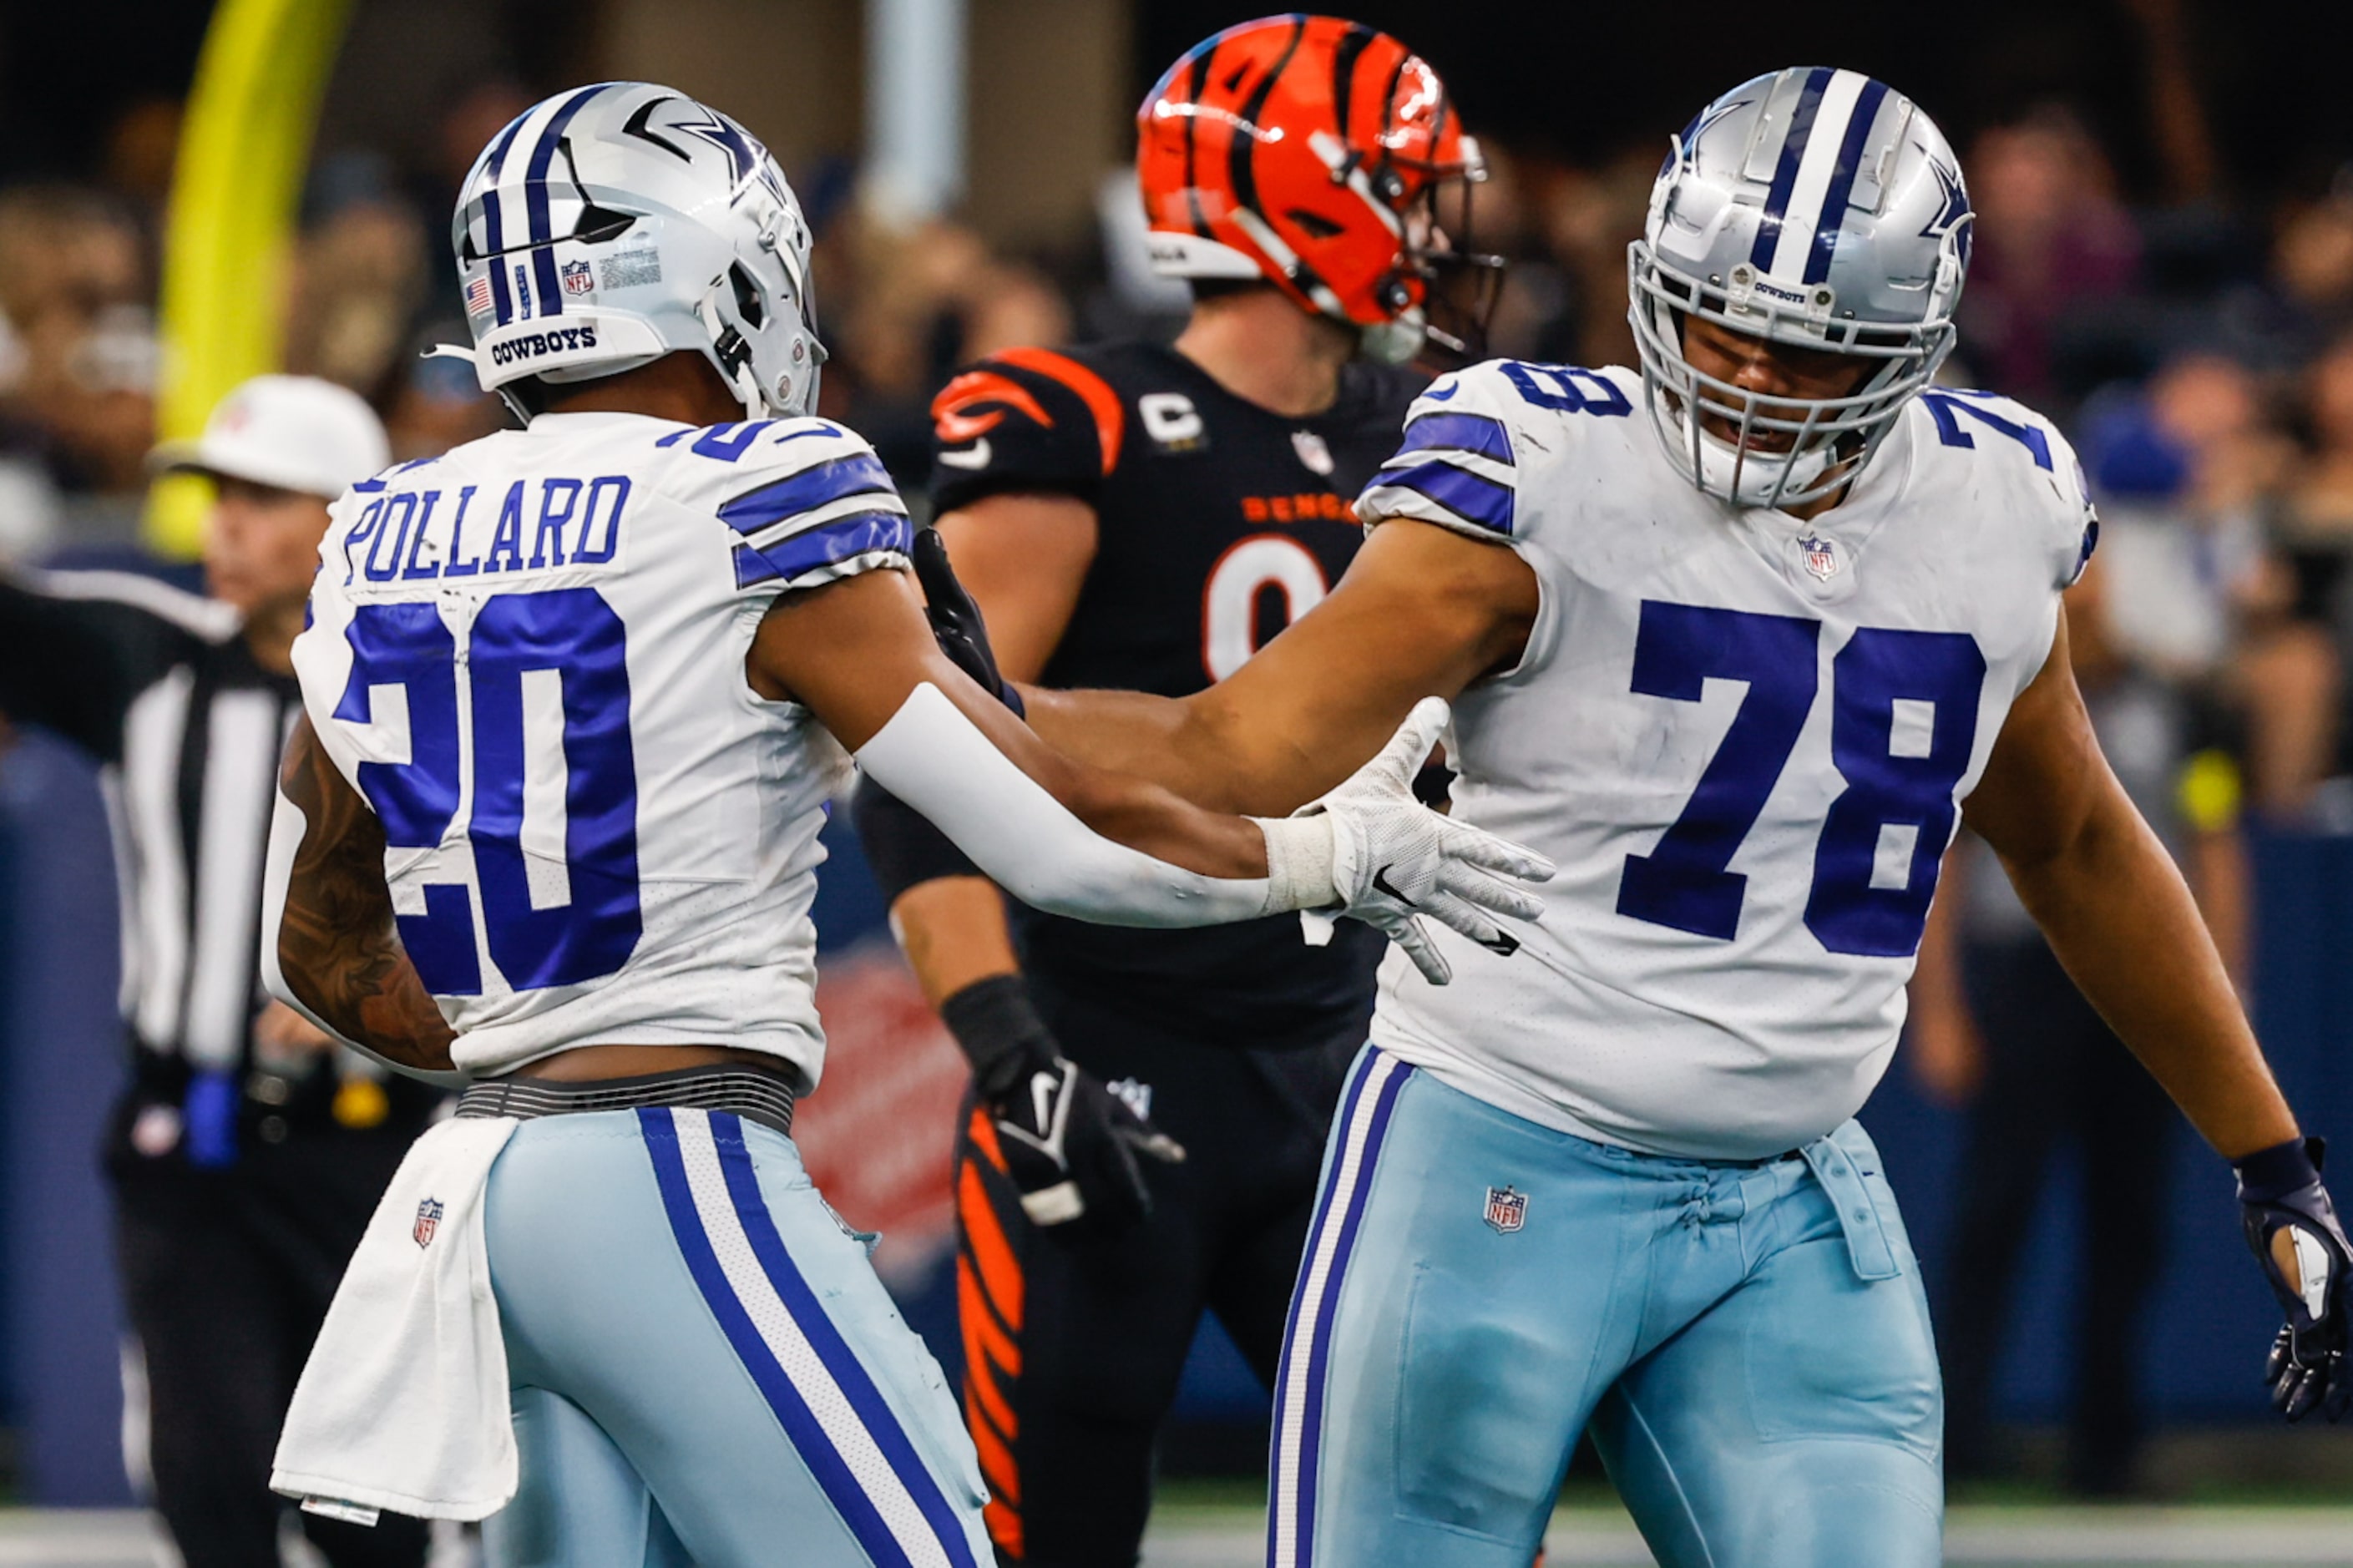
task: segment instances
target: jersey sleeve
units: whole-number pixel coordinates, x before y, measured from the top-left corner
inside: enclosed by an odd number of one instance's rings
[[[2097,543],[2099,525],[2084,471],[2071,445],[2050,419],[2010,398],[1979,390],[1939,387],[1920,394],[1919,403],[1927,412],[1942,447],[1982,449],[1988,442],[2030,459],[2031,468],[2020,465],[2031,498],[2029,504],[2008,509],[2028,532],[2019,545],[2046,558],[2053,592],[2072,586],[2082,576]]]
[[[1410,404],[1399,448],[1384,464],[1356,500],[1356,513],[1368,529],[1390,518],[1411,517],[1488,543],[1514,543],[1519,514],[1512,423],[1521,403],[1492,363],[1452,373],[1433,383]]]
[[[2098,542],[2100,524],[2082,463],[2065,437],[2045,422],[2053,464],[2054,487],[2058,493],[2052,545],[2055,584],[2062,590],[2073,586],[2088,566]]]
[[[234,634],[238,617],[227,606],[139,574],[111,571],[0,572],[0,715],[50,727],[105,761],[121,755],[123,722],[134,696],[203,643],[218,642]]]
[[[1121,398],[1099,373],[1066,355],[1035,348],[1004,352],[958,374],[934,398],[931,497],[938,512],[952,510],[996,493],[1024,490],[1064,494],[1094,503],[1103,480],[1118,463],[1125,417]]]
[[[682,460],[707,459],[702,466],[687,469],[690,503],[708,507],[728,531],[735,590],[766,600],[786,591],[809,588],[877,569],[907,567],[912,531],[907,510],[880,458],[861,437],[829,421],[807,418],[683,432],[664,441],[691,443]]]

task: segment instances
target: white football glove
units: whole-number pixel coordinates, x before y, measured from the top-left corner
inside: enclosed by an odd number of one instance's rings
[[[1371,925],[1395,941],[1432,984],[1447,984],[1451,971],[1419,920],[1426,914],[1494,952],[1509,955],[1519,944],[1491,918],[1491,912],[1531,921],[1542,914],[1542,900],[1491,872],[1534,883],[1550,879],[1556,868],[1543,857],[1428,808],[1414,796],[1410,785],[1451,718],[1447,702],[1432,697],[1419,702],[1380,753],[1335,790],[1282,821],[1259,820],[1267,837],[1273,908],[1331,909]]]

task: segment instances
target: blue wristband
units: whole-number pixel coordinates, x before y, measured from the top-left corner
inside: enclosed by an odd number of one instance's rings
[[[2292,1194],[2319,1184],[2326,1142],[2316,1137],[2294,1139],[2256,1152],[2235,1163],[2240,1199],[2249,1203],[2275,1203]]]
[[[234,1074],[209,1069],[192,1076],[184,1102],[185,1155],[190,1164],[202,1168],[223,1168],[234,1163],[237,1156],[237,1130],[241,1097]]]

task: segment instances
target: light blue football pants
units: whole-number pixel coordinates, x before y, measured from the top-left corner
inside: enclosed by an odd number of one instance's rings
[[[1791,1158],[1743,1164],[1646,1156],[1563,1134],[1503,1111],[1369,1046],[1357,1060],[1327,1150],[1320,1204],[1294,1296],[1275,1410],[1268,1547],[1271,1568],[1527,1568],[1577,1439],[1588,1424],[1620,1493],[1664,1568],[1927,1568],[1940,1561],[1942,1393],[1917,1267],[1869,1137],[1852,1121]]]
[[[745,1568],[985,1567],[992,1562],[979,1511],[985,1496],[972,1448],[936,1363],[902,1322],[869,1265],[865,1247],[822,1204],[787,1137],[725,1112],[652,1108],[524,1121],[491,1170],[485,1205],[487,1251],[509,1356],[522,1480],[516,1499],[485,1524],[486,1552],[494,1568]]]

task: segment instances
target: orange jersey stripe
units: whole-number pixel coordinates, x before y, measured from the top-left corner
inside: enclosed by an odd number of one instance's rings
[[[1001,373],[981,368],[955,376],[935,397],[931,406],[937,438],[945,445],[960,445],[976,439],[1001,423],[1006,408],[1020,414],[1045,428],[1052,428],[1055,420],[1028,390]],[[976,414],[965,412],[972,407],[995,404],[1002,406]]]
[[[1082,400],[1093,418],[1098,436],[1102,471],[1107,477],[1117,464],[1124,437],[1124,416],[1123,405],[1116,393],[1098,374],[1065,355],[1039,348],[1013,348],[997,353],[993,359],[1050,378],[1066,386]]]
[[[968,1364],[976,1363],[984,1356],[1011,1377],[1018,1377],[1021,1370],[1020,1348],[999,1324],[978,1279],[974,1275],[967,1257],[958,1256],[958,1291],[961,1336],[965,1342]]]
[[[967,1163],[961,1173],[957,1207],[970,1252],[978,1268],[981,1285],[1008,1328],[1018,1333],[1023,1321],[1024,1280],[1017,1259],[975,1166]]]
[[[1020,1506],[1020,1482],[1018,1467],[1007,1439],[999,1435],[986,1420],[967,1424],[983,1476],[994,1496],[1017,1509]]]
[[[965,1395],[967,1425],[976,1431],[984,1426],[1008,1442],[1018,1438],[1018,1420],[1008,1402],[988,1359],[985,1355],[967,1363]]]
[[[992,1542],[998,1549],[1015,1561],[1021,1560],[1025,1552],[1023,1530],[1019,1513],[993,1499],[984,1506],[984,1520]]]
[[[987,1163],[1002,1173],[1008,1169],[992,1119],[984,1109],[975,1108],[968,1124],[969,1138]]]

